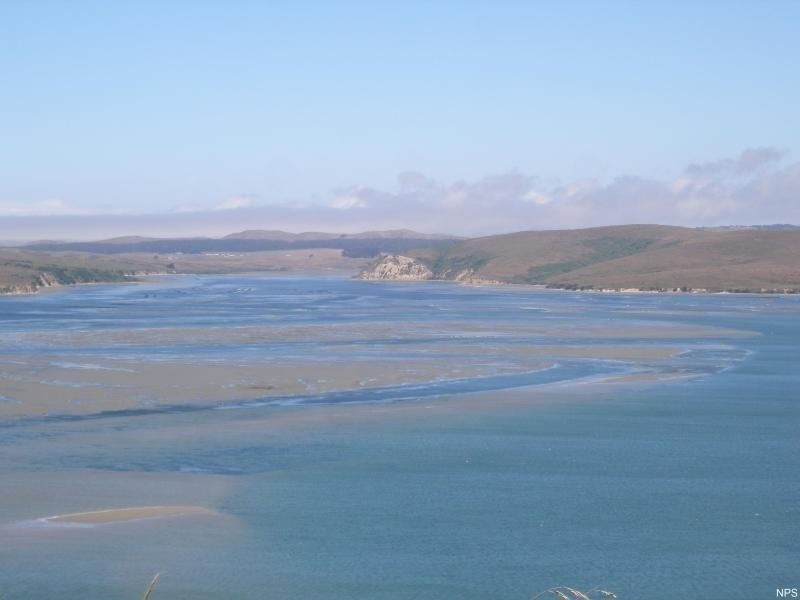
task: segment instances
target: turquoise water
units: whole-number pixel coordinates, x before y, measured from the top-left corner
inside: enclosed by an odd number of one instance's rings
[[[165,572],[154,598],[207,598],[524,599],[549,586],[602,587],[630,599],[706,598],[735,599],[773,598],[778,587],[797,587],[800,552],[800,386],[800,298],[772,296],[628,295],[579,294],[518,288],[474,288],[445,284],[377,284],[333,278],[228,277],[177,278],[134,286],[93,286],[37,297],[0,299],[0,358],[48,352],[67,362],[73,356],[247,360],[255,356],[314,361],[413,356],[412,345],[424,343],[427,351],[457,359],[456,346],[465,340],[486,348],[486,361],[506,359],[496,348],[524,348],[532,344],[670,346],[682,354],[668,360],[559,359],[555,367],[521,373],[202,405],[175,405],[165,398],[163,406],[67,417],[57,414],[0,422],[0,586],[5,598],[137,598],[154,571]],[[272,325],[327,325],[346,332],[365,325],[386,325],[386,336],[344,336],[324,342],[292,339],[262,344],[207,343],[99,344],[79,349],[47,342],[47,333],[172,328],[242,328]],[[223,518],[187,517],[43,531],[30,521],[38,516],[121,505],[202,504],[218,509]],[[600,384],[602,376],[641,372],[692,377],[622,385]],[[675,337],[677,328],[722,327],[756,334],[719,333],[716,337]]]

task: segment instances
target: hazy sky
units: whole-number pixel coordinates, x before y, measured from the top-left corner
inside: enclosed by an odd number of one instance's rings
[[[222,233],[241,228],[336,229],[399,227],[467,233],[633,222],[696,224],[800,222],[800,166],[796,148],[800,135],[800,2],[487,2],[343,2],[179,2],[4,1],[0,3],[0,240],[29,237],[94,237],[105,234]]]

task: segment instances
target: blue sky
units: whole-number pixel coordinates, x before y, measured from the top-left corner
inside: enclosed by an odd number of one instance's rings
[[[399,204],[408,203],[408,172],[428,183],[412,192],[422,208],[426,201],[460,232],[601,224],[619,180],[657,184],[676,192],[691,165],[736,161],[747,150],[767,150],[771,159],[748,173],[734,173],[715,183],[714,198],[692,198],[703,210],[639,211],[618,206],[617,220],[648,218],[688,224],[798,218],[796,153],[800,130],[800,78],[796,73],[800,49],[800,2],[199,2],[60,2],[7,0],[0,4],[0,225],[56,215],[209,213],[217,221],[223,208],[249,221],[256,216],[277,225],[392,226]],[[489,216],[526,198],[533,208],[508,222],[479,227],[456,220],[461,211],[481,220],[480,204]],[[754,210],[743,195],[768,190],[769,211]],[[470,211],[453,199],[453,190],[469,189]],[[574,194],[582,195],[581,211],[575,211]],[[637,191],[625,189],[631,204]]]

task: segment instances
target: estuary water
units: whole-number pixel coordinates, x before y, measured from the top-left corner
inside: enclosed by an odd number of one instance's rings
[[[139,598],[154,572],[163,572],[152,600],[350,598],[384,600],[527,599],[552,585],[608,589],[623,599],[774,599],[777,588],[800,586],[800,298],[791,296],[595,294],[516,287],[472,287],[446,283],[378,283],[323,276],[163,276],[140,284],[77,287],[38,296],[0,298],[0,589],[5,600],[60,598]],[[102,523],[46,519],[56,515],[155,505],[203,507],[204,512]]]

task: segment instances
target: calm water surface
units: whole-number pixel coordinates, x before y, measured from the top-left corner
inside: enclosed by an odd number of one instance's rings
[[[800,298],[775,296],[599,295],[512,288],[472,288],[446,284],[395,285],[316,277],[174,277],[142,285],[85,287],[36,297],[0,298],[0,358],[56,351],[66,363],[78,349],[47,346],[48,332],[325,324],[345,330],[365,325],[407,326],[408,334],[323,342],[289,340],[266,344],[111,344],[79,349],[81,356],[245,360],[251,355],[325,361],[339,343],[362,356],[398,355],[421,337],[443,357],[465,338],[486,346],[488,361],[498,344],[522,348],[531,344],[672,345],[683,354],[666,363],[577,359],[538,372],[242,402],[61,418],[57,415],[0,422],[0,586],[5,598],[138,598],[153,571],[165,572],[154,599],[261,598],[456,599],[524,599],[549,586],[604,587],[627,599],[746,599],[775,598],[775,588],[800,586]],[[215,508],[224,516],[152,520],[93,527],[40,528],[31,521],[45,515],[108,507],[153,504],[198,504]],[[615,386],[593,382],[602,376],[655,370],[692,378]],[[677,339],[669,332],[695,326],[727,328],[757,334]],[[499,335],[510,327],[535,326],[540,334]],[[648,333],[632,340],[621,334],[632,327]]]

